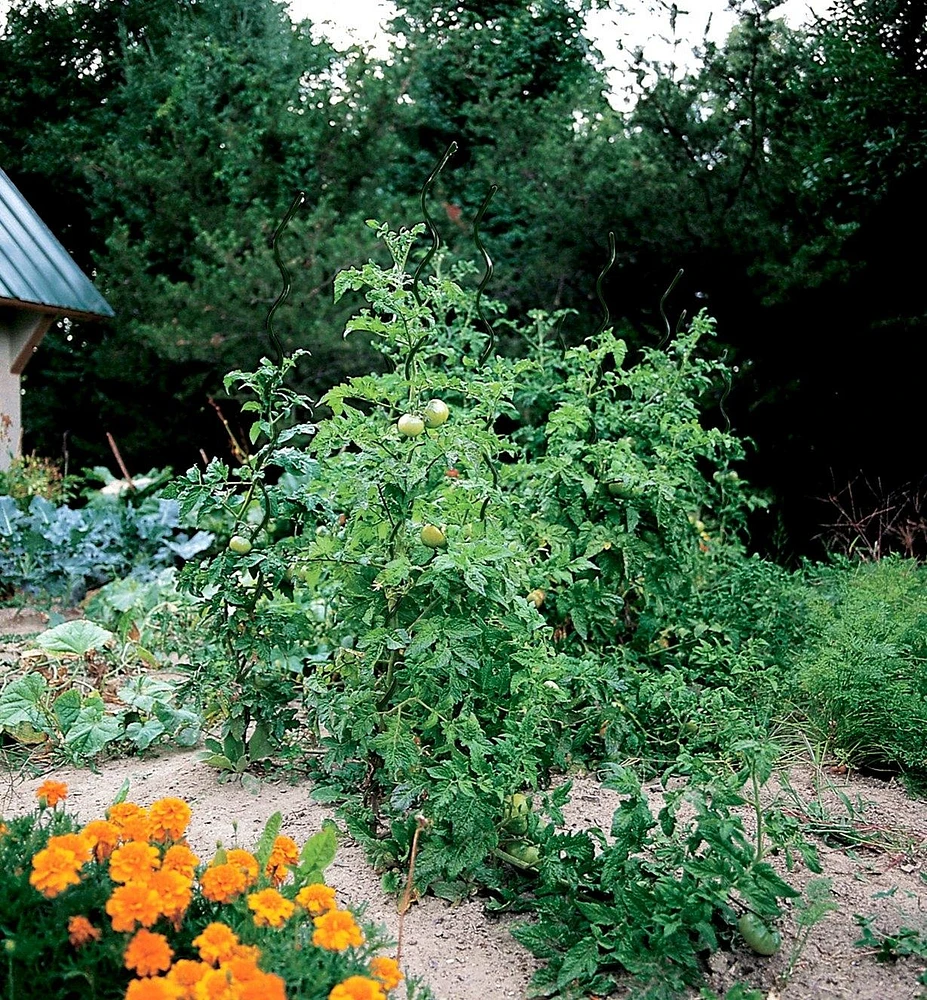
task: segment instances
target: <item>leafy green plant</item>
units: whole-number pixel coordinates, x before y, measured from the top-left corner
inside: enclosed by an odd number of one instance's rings
[[[640,993],[649,997],[675,997],[702,978],[702,957],[750,921],[751,944],[757,946],[761,927],[769,937],[768,923],[780,914],[779,901],[800,895],[774,872],[766,858],[772,849],[797,849],[808,865],[819,871],[813,849],[769,817],[760,802],[759,787],[769,774],[769,761],[749,750],[747,764],[738,774],[711,778],[692,772],[677,790],[665,789],[656,815],[635,774],[628,768],[612,767],[605,785],[623,795],[608,833],[595,828],[577,833],[557,833],[552,826],[538,830],[540,858],[528,908],[537,914],[536,921],[518,926],[514,935],[546,964],[532,982],[532,996],[571,997],[578,991],[608,993],[630,975]],[[758,825],[752,840],[734,810],[746,804],[755,809]],[[523,905],[516,891],[503,894],[509,905]]]
[[[8,469],[0,471],[0,496],[9,496],[19,500],[28,499],[34,496],[39,496],[55,504],[61,504],[67,502],[74,486],[74,477],[67,477],[63,475],[58,465],[53,461],[32,454],[13,457]]]
[[[809,573],[807,642],[796,673],[796,700],[801,700],[821,731],[827,733],[834,747],[856,765],[923,773],[927,767],[927,590],[923,569],[913,561],[895,557],[864,565],[840,560],[830,567],[819,567]]]

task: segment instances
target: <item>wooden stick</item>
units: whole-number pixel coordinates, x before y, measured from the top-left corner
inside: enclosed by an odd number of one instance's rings
[[[136,487],[130,475],[115,441],[111,433],[107,430],[106,436],[125,481],[130,489],[136,490]]]
[[[423,816],[419,815],[417,819],[417,825],[413,835],[409,866],[409,872],[406,886],[398,908],[399,916],[396,959],[397,964],[401,962],[404,918],[406,913],[411,908],[411,898],[414,887],[414,875],[419,837],[423,830],[429,825],[429,821]]]

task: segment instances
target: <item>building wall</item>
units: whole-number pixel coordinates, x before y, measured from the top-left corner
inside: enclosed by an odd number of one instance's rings
[[[7,333],[0,331],[0,470],[8,469],[12,457],[20,453],[22,429],[21,420],[20,376],[9,371],[13,362],[14,338]]]

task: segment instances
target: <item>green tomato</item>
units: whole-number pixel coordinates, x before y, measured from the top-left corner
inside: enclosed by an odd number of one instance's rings
[[[431,548],[441,548],[445,546],[447,542],[445,533],[437,526],[431,524],[427,524],[421,529],[420,538],[422,543]]]
[[[539,609],[543,605],[546,598],[546,594],[544,590],[540,588],[536,588],[528,594],[526,600],[537,608]]]
[[[425,422],[421,417],[416,415],[407,413],[402,415],[397,422],[397,427],[401,435],[408,437],[416,437],[421,435],[425,429]]]
[[[229,541],[228,548],[234,553],[240,555],[248,554],[252,549],[252,545],[251,541],[244,537],[239,535],[233,535]]]
[[[528,817],[531,811],[531,806],[527,797],[521,793],[515,793],[505,797],[503,804],[503,825],[506,831],[517,836],[525,835],[528,830]]]
[[[503,844],[503,850],[524,865],[529,867],[536,866],[540,860],[540,853],[537,845],[517,841]]]
[[[779,950],[781,943],[781,936],[778,931],[770,928],[756,915],[748,912],[742,915],[738,921],[738,928],[744,940],[753,951],[760,955],[767,956],[772,956]]]
[[[449,416],[449,409],[446,403],[439,399],[431,399],[426,405],[422,413],[425,425],[429,428],[435,428],[444,424],[447,420]]]

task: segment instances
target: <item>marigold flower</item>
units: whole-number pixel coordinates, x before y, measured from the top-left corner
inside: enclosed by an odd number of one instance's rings
[[[166,797],[153,803],[149,809],[149,814],[152,830],[151,835],[152,839],[162,842],[168,839],[176,841],[184,835],[192,814],[190,807],[186,802],[178,798]]]
[[[226,856],[226,863],[234,865],[240,868],[245,876],[247,885],[249,888],[257,881],[259,873],[259,865],[257,859],[249,852],[245,850],[236,848],[228,850]]]
[[[136,933],[127,946],[124,956],[125,967],[139,976],[151,976],[169,969],[174,952],[165,937],[158,933],[154,933],[142,928]]]
[[[329,1000],[387,1000],[381,984],[375,980],[362,976],[352,976],[333,988],[329,994]]]
[[[263,973],[257,978],[241,983],[239,988],[240,1000],[286,1000],[286,989],[284,979],[274,974]]]
[[[56,806],[58,802],[67,798],[68,792],[68,785],[63,782],[48,779],[43,782],[35,792],[35,796],[39,801],[40,805],[46,805],[50,807]]]
[[[147,885],[159,895],[161,913],[170,918],[180,917],[188,908],[192,899],[192,880],[178,871],[161,869],[152,873],[147,880]]]
[[[116,887],[105,907],[107,914],[111,917],[113,929],[118,932],[134,932],[137,923],[145,927],[151,927],[161,914],[161,901],[158,893],[145,884],[139,883],[131,883]]]
[[[4,822],[0,821],[0,838],[7,833],[9,829],[7,825]]]
[[[90,921],[84,916],[80,915],[76,915],[69,918],[68,923],[69,940],[73,947],[80,947],[92,941],[100,940],[101,935],[101,930],[92,925]]]
[[[107,859],[119,842],[120,836],[118,828],[106,820],[94,820],[84,826],[81,832],[90,843],[97,861],[103,861]]]
[[[211,967],[203,962],[185,959],[176,961],[167,974],[167,979],[181,988],[181,994],[182,1000],[194,1000],[194,987],[207,973]]]
[[[120,830],[120,838],[124,841],[149,841],[151,834],[152,826],[147,810],[130,801],[112,805],[107,812],[107,819]]]
[[[276,889],[268,888],[248,896],[248,906],[254,913],[254,921],[257,926],[265,926],[280,927],[295,912],[295,904],[281,895]]]
[[[82,863],[71,850],[52,846],[39,851],[32,859],[33,870],[29,879],[30,883],[47,898],[53,898],[70,886],[80,883],[79,871]]]
[[[216,965],[234,956],[239,945],[239,940],[236,934],[226,925],[218,922],[213,922],[208,925],[192,943],[198,950],[202,960],[212,965]]]
[[[157,848],[145,842],[137,841],[130,841],[114,850],[110,859],[109,873],[112,880],[119,883],[138,882],[144,882],[161,864],[160,854]]]
[[[317,916],[327,912],[335,908],[335,899],[336,893],[334,888],[320,883],[314,883],[304,887],[296,894],[295,901],[312,915]]]
[[[199,859],[190,848],[183,844],[175,844],[168,848],[164,855],[162,862],[162,870],[174,870],[188,878],[192,879],[199,864]]]
[[[283,882],[289,873],[289,866],[297,864],[299,860],[299,847],[290,837],[280,835],[275,839],[265,871],[268,876],[278,885]]]
[[[224,863],[209,867],[201,874],[199,880],[202,893],[204,897],[212,901],[222,903],[229,903],[246,890],[247,884],[246,876],[239,866],[232,864]]]
[[[363,944],[363,933],[350,912],[343,910],[335,909],[314,918],[315,929],[312,940],[315,945],[329,950],[340,951],[350,946],[358,947]]]
[[[210,969],[194,987],[194,1000],[240,1000],[240,986],[234,982],[227,970],[223,969]]]
[[[261,977],[265,974],[259,969],[254,958],[236,955],[221,964],[221,968],[227,971],[233,980],[237,983],[244,983]]]
[[[183,1000],[183,995],[179,987],[166,978],[160,977],[130,980],[124,1000]]]
[[[378,956],[371,959],[369,966],[370,975],[381,981],[385,990],[389,991],[395,988],[404,977],[396,961],[388,956]]]

